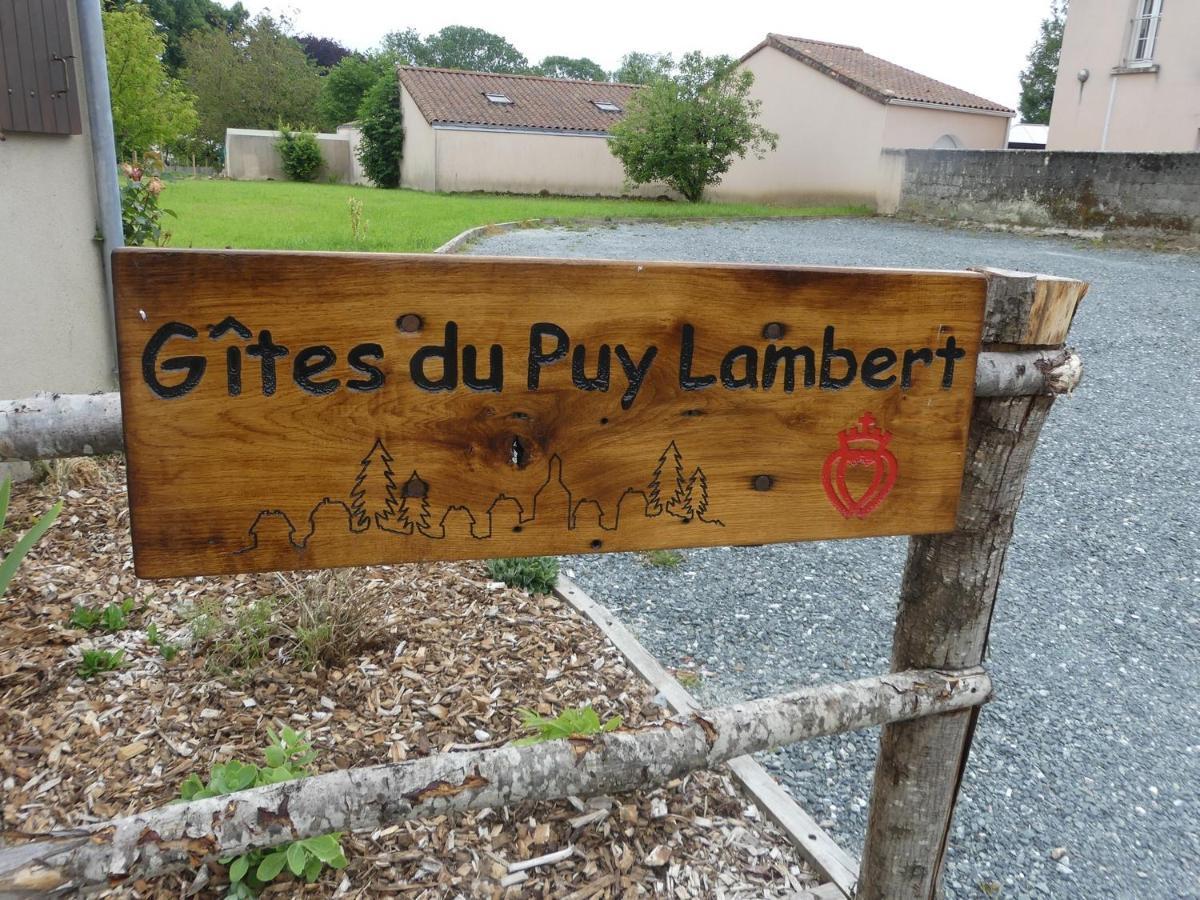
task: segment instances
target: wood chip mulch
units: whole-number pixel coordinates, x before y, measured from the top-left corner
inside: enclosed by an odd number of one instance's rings
[[[272,637],[268,658],[246,670],[222,671],[212,663],[218,648],[195,637],[196,610],[227,614],[285,589],[279,575],[264,575],[144,582],[133,576],[122,463],[114,459],[58,462],[43,483],[16,485],[2,554],[40,513],[61,497],[66,505],[57,523],[27,559],[0,605],[0,795],[5,845],[34,834],[103,820],[169,803],[187,775],[231,759],[259,762],[267,728],[287,724],[310,735],[321,771],[399,761],[444,750],[494,746],[523,735],[516,709],[530,706],[545,715],[591,703],[602,717],[618,714],[631,726],[663,717],[650,689],[599,632],[563,602],[492,583],[482,564],[411,565],[356,570],[364,610],[378,610],[375,632],[341,665],[303,668],[286,641]],[[350,865],[307,886],[279,879],[267,895],[437,897],[789,897],[817,883],[786,841],[719,772],[696,773],[660,789],[586,800],[526,803],[514,807],[413,821],[342,839]],[[200,870],[127,883],[105,895],[145,897],[224,894],[225,868],[214,862]],[[113,633],[73,628],[68,620],[75,603],[96,608],[131,597],[137,602],[127,628]],[[124,648],[124,668],[84,681],[76,672],[84,648]],[[163,638],[184,648],[168,663],[145,638],[152,621]],[[564,859],[520,872],[510,866],[570,848]]]

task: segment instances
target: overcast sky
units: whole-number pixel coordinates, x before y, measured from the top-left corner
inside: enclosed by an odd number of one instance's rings
[[[677,55],[692,49],[741,56],[771,32],[858,46],[871,53],[1014,108],[1019,95],[1018,74],[1037,35],[1040,21],[1049,12],[1050,0],[793,0],[786,2],[747,0],[717,3],[614,0],[586,3],[455,0],[447,2],[398,2],[394,0],[242,0],[252,12],[287,13],[298,32],[330,37],[361,51],[375,46],[384,33],[413,26],[423,35],[453,24],[477,26],[504,36],[534,63],[547,55],[587,56],[612,71],[626,51],[667,51]]]

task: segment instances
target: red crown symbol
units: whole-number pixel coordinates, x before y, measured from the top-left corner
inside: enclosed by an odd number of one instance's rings
[[[833,506],[847,518],[866,518],[889,494],[895,483],[898,472],[897,460],[887,447],[893,435],[877,426],[874,416],[866,411],[860,418],[856,427],[846,429],[838,433],[839,447],[826,458],[822,471],[822,481],[826,494]],[[852,495],[846,482],[846,470],[853,466],[869,466],[874,470],[871,482],[861,496],[856,498]]]

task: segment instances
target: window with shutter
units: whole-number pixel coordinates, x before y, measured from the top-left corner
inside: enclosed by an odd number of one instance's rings
[[[80,134],[81,130],[79,98],[67,0],[0,0],[0,132],[23,132],[53,134]]]

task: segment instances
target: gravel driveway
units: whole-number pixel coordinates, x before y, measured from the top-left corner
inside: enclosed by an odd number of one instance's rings
[[[1058,402],[1044,431],[1008,559],[991,636],[991,661],[999,695],[981,717],[955,823],[946,877],[950,897],[1200,898],[1200,515],[1200,365],[1200,257],[1103,248],[1062,240],[948,230],[883,220],[837,219],[694,225],[638,225],[517,231],[480,241],[470,253],[948,268],[989,265],[1082,278],[1093,283],[1071,334],[1086,363],[1085,382],[1077,396]],[[808,683],[859,677],[885,671],[904,551],[903,539],[870,540],[686,551],[682,566],[663,569],[632,553],[568,559],[565,565],[591,594],[615,611],[666,665],[695,666],[704,676],[697,692],[710,702],[765,695]],[[873,731],[797,745],[762,760],[849,851],[861,853],[878,732]]]

